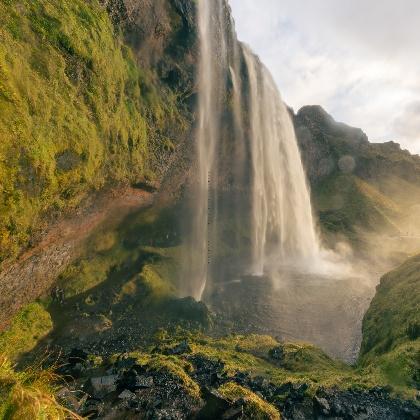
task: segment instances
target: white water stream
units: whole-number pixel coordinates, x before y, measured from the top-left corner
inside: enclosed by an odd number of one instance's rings
[[[239,169],[246,165],[250,209],[247,213],[250,219],[248,224],[250,243],[249,260],[242,271],[257,275],[275,272],[280,266],[305,267],[314,266],[321,252],[311,208],[310,196],[291,117],[269,72],[249,49],[233,40],[230,50],[228,45],[234,30],[232,21],[226,24],[226,2],[222,0],[198,0],[198,13],[200,56],[198,80],[199,97],[198,102],[198,123],[196,137],[197,163],[190,250],[192,255],[186,261],[185,277],[187,285],[185,294],[201,299],[209,279],[211,251],[209,243],[218,246],[218,185],[220,161],[227,158],[221,152],[222,141],[235,142],[230,160]],[[227,141],[221,129],[228,105],[233,115],[232,132]],[[227,104],[225,88],[229,78],[231,82],[230,106]],[[240,169],[235,175],[244,177]],[[234,211],[241,212],[240,206]]]

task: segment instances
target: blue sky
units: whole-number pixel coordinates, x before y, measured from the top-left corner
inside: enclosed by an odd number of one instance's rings
[[[239,39],[250,45],[271,71],[286,102],[296,110],[306,104],[320,104],[338,120],[363,129],[372,141],[394,140],[412,152],[420,154],[420,0],[229,0],[235,20]]]

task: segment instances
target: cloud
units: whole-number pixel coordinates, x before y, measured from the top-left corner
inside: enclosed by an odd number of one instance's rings
[[[295,108],[308,104],[321,104],[339,120],[364,129],[373,141],[397,140],[414,152],[420,150],[419,135],[404,133],[395,119],[410,105],[420,99],[420,55],[418,51],[420,4],[419,0],[353,0],[348,2],[331,0],[230,0],[236,22],[238,36],[252,47],[272,72],[286,101]],[[408,128],[404,132],[414,132]]]
[[[412,148],[416,149],[416,152],[420,153],[420,99],[419,101],[415,101],[406,106],[402,113],[395,119],[393,123],[393,127],[395,132],[398,137],[404,139],[406,143],[413,143]]]

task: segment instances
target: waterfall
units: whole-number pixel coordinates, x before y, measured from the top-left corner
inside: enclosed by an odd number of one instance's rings
[[[185,280],[183,295],[201,299],[211,277],[223,278],[227,272],[234,270],[260,275],[265,274],[272,266],[309,264],[320,252],[311,209],[310,196],[290,115],[269,72],[249,49],[238,42],[226,0],[199,0],[197,6],[199,38],[198,104],[196,138],[196,164],[192,194],[193,213],[191,219],[190,234],[183,276]],[[223,248],[222,243],[226,239],[235,245],[230,247],[238,254],[229,259],[219,255],[213,263],[213,252]],[[226,225],[235,226],[235,232],[225,232]],[[242,243],[247,243],[247,251],[237,251]],[[247,229],[246,240],[237,232]]]
[[[197,5],[199,34],[200,58],[198,76],[198,123],[196,135],[196,150],[197,162],[194,198],[194,212],[192,220],[192,229],[190,241],[190,256],[186,260],[185,281],[183,294],[192,296],[200,300],[206,286],[211,248],[211,238],[216,235],[217,223],[217,195],[215,186],[217,171],[217,161],[216,157],[220,134],[220,122],[223,104],[224,70],[227,60],[225,31],[219,31],[223,26],[225,0],[199,0]]]
[[[312,214],[310,196],[291,117],[269,72],[248,48],[244,47],[243,52],[248,74],[249,92],[250,137],[252,161],[252,218],[251,222],[252,254],[251,269],[253,274],[262,275],[266,264],[284,263],[295,265],[310,262],[319,255],[319,246]]]

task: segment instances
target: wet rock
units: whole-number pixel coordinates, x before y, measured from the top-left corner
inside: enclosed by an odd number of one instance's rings
[[[159,409],[161,410],[156,410],[153,416],[152,417],[153,420],[181,420],[185,419],[185,417],[181,411],[173,409]]]
[[[166,349],[166,351],[164,353],[168,355],[180,355],[193,352],[192,351],[190,346],[189,346],[188,342],[184,340],[179,344],[169,349]]]
[[[317,393],[313,400],[314,406],[314,414],[320,418],[324,416],[348,419],[390,420],[412,420],[420,418],[420,409],[414,404],[410,402],[392,399],[386,389],[380,388],[373,388],[368,391],[343,391],[332,389],[320,389]]]
[[[282,361],[284,358],[284,351],[282,347],[280,346],[279,346],[269,350],[269,357],[273,359],[278,361]]]
[[[204,388],[203,393],[203,397],[206,402],[205,406],[199,411],[197,418],[201,420],[211,420],[219,418],[225,413],[226,413],[228,409],[232,408],[232,403],[224,397],[215,389]]]
[[[68,358],[68,362],[73,366],[79,363],[83,363],[87,361],[89,354],[83,350],[79,349],[73,349],[70,353]]]
[[[118,398],[122,400],[132,400],[136,398],[136,395],[130,391],[128,390],[124,390],[123,392],[118,395]]]
[[[110,375],[108,376],[98,377],[90,379],[90,386],[92,391],[92,395],[96,398],[101,398],[117,390],[117,385],[118,375]]]

